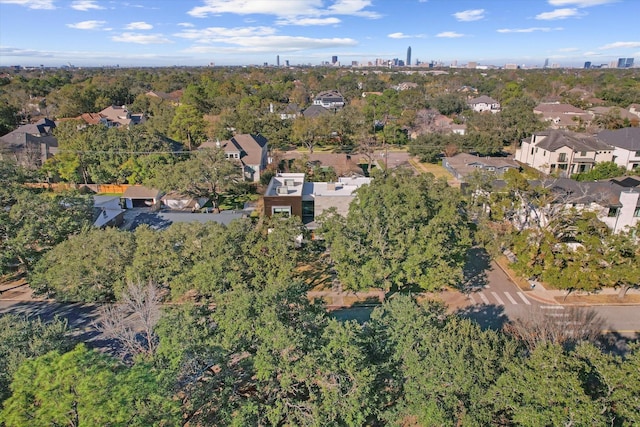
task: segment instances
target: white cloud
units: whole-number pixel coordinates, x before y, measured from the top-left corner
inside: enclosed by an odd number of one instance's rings
[[[225,13],[231,13],[241,15],[260,14],[277,16],[288,21],[297,18],[314,18],[332,15],[343,15],[358,16],[370,18],[379,18],[380,14],[366,9],[372,4],[371,0],[332,0],[332,4],[325,8],[323,0],[304,0],[286,1],[286,7],[274,7],[274,2],[249,0],[203,0],[203,5],[191,9],[188,14],[195,17],[202,18],[212,15],[217,15]]]
[[[186,50],[187,53],[199,53],[203,54],[218,53],[254,53],[277,52],[290,52],[303,51],[313,49],[338,48],[357,45],[357,41],[349,38],[325,38],[317,39],[305,37],[279,36],[266,36],[264,37],[231,37],[220,40],[220,44],[214,46],[204,45],[196,45]]]
[[[306,26],[310,26],[333,25],[338,24],[342,21],[338,18],[333,17],[319,18],[314,18],[310,17],[308,18],[303,18],[281,19],[276,21],[276,25],[289,25]]]
[[[105,30],[104,25],[107,21],[93,20],[88,20],[72,24],[67,24],[67,27],[75,29],[86,30]]]
[[[623,49],[627,48],[630,49],[635,48],[639,48],[640,46],[640,41],[635,41],[637,42],[616,42],[608,44],[598,48],[600,50],[619,49],[623,48]]]
[[[179,23],[177,25],[182,27],[189,28],[195,27],[195,25],[191,23],[183,22]]]
[[[105,9],[105,8],[97,4],[96,5],[96,0],[76,0],[71,4],[71,8],[76,10],[83,11],[88,11],[92,9],[96,10],[100,10]]]
[[[141,44],[163,44],[172,43],[171,41],[161,34],[151,34],[129,33],[124,33],[112,36],[111,39],[112,41],[119,42]]]
[[[0,4],[14,4],[28,7],[30,9],[49,9],[47,10],[55,9],[54,0],[0,0]]]
[[[454,13],[453,15],[458,21],[467,22],[479,20],[483,19],[485,11],[484,9],[474,9],[472,10],[467,10],[459,12]]]
[[[411,35],[405,34],[401,32],[395,32],[397,33],[392,33],[387,35],[387,37],[394,39],[398,39],[415,38],[424,38],[424,34],[419,34]]]
[[[465,36],[462,34],[450,31],[445,31],[447,32],[442,32],[437,34],[436,37],[445,38],[457,38]]]
[[[577,48],[573,48],[569,47],[571,48],[561,48],[557,50],[560,52],[575,52],[580,50]]]
[[[231,38],[238,40],[245,37],[258,37],[275,35],[276,30],[270,27],[261,26],[259,27],[238,27],[234,28],[218,27],[210,27],[203,29],[188,29],[173,35],[177,37],[193,40],[200,43],[223,42]]]
[[[554,28],[546,27],[530,27],[530,28],[498,29],[497,32],[500,33],[526,33],[541,32],[560,31],[565,28],[559,27]]]
[[[132,22],[126,25],[124,29],[131,30],[149,30],[153,28],[153,26],[143,21],[139,21],[137,22]]]
[[[574,8],[563,8],[561,9],[557,9],[550,12],[546,12],[536,15],[535,19],[542,20],[549,20],[564,19],[577,16],[581,16],[578,10]]]
[[[572,6],[580,8],[595,6],[617,2],[619,0],[548,0],[548,3],[553,6],[559,7],[566,6]]]

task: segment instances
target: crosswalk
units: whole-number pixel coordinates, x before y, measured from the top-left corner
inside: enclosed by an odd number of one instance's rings
[[[508,304],[513,305],[517,305],[522,304],[527,305],[531,305],[531,303],[524,293],[519,291],[514,293],[505,291],[501,292],[491,291],[487,289],[469,294],[469,298],[473,305],[499,305],[503,306]]]

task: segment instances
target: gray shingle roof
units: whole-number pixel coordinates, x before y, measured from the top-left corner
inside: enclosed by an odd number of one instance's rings
[[[561,130],[548,130],[550,131],[539,132],[536,136],[546,136],[543,140],[536,144],[539,147],[552,152],[566,145],[576,151],[587,151],[612,150],[611,146],[593,136],[580,134],[578,133]]]
[[[598,139],[610,145],[631,151],[640,151],[640,128],[634,127],[626,128],[614,130],[605,130],[597,134]]]

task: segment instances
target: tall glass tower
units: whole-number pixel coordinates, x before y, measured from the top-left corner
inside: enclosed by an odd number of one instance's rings
[[[406,63],[407,66],[410,66],[411,64],[411,47],[409,46],[407,50]]]

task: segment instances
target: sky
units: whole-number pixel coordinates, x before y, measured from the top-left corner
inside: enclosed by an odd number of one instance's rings
[[[280,63],[320,65],[335,56],[342,65],[351,65],[352,61],[365,64],[378,58],[406,60],[407,48],[412,47],[412,63],[436,61],[449,65],[455,61],[460,65],[472,61],[482,65],[502,66],[508,63],[526,66],[542,66],[546,60],[560,66],[581,66],[586,60],[596,64],[607,64],[620,57],[635,57],[636,67],[640,61],[640,0],[125,0],[0,0],[0,65],[47,66],[140,66],[275,65],[279,55]]]

